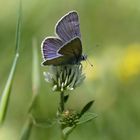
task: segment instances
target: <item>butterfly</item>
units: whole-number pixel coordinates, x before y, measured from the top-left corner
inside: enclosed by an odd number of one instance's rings
[[[71,11],[62,17],[57,23],[55,27],[55,29],[56,37],[46,37],[42,42],[41,47],[43,59],[42,65],[53,65],[55,66],[73,64],[80,64],[81,61],[86,59],[87,57],[87,56],[82,54],[82,49],[81,36],[79,24],[79,19],[78,15],[76,11]]]

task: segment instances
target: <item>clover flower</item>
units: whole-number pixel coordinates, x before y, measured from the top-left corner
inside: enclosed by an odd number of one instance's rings
[[[79,121],[79,114],[74,110],[66,109],[68,110],[63,111],[63,112],[60,116],[60,120],[59,120],[63,128],[69,127],[73,127],[72,126],[77,124]]]
[[[49,68],[48,72],[44,72],[45,80],[50,83],[52,84],[52,90],[55,91],[60,91],[71,90],[75,89],[78,85],[82,83],[85,78],[85,74],[82,73],[82,65],[80,64],[76,65],[69,65],[53,66],[54,65],[49,66]]]

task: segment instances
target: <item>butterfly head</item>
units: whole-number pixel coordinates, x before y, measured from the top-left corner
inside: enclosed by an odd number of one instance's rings
[[[92,62],[91,64],[90,61],[88,59],[86,54],[83,54],[81,57],[81,61],[85,61],[85,60],[89,63],[92,68],[93,66]]]
[[[87,55],[85,54],[84,53],[81,57],[81,61],[87,60]]]

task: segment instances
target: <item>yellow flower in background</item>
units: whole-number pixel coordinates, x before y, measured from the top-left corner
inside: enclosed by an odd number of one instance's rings
[[[140,44],[133,44],[127,47],[125,52],[124,53],[124,54],[121,66],[120,69],[121,67],[121,72],[122,78],[126,78],[126,79],[130,77],[132,77],[138,74],[140,74]]]
[[[121,48],[118,46],[113,46],[111,49],[111,47],[105,51],[104,52],[102,55],[102,57],[98,57],[94,59],[93,58],[93,57],[88,58],[93,65],[91,68],[87,61],[83,63],[83,70],[86,75],[87,80],[90,81],[97,79],[106,77],[106,75],[117,76],[119,76],[121,80],[128,80],[128,78],[131,78],[137,76],[139,73],[140,75],[140,44],[134,44],[130,45],[126,48]]]

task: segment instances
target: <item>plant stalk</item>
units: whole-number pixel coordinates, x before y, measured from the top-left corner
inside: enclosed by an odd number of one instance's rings
[[[63,112],[65,108],[64,101],[64,93],[65,92],[61,91],[60,96],[60,113],[62,113]]]
[[[60,114],[62,114],[65,109],[64,96],[64,91],[61,91],[60,94]],[[61,138],[62,140],[66,140],[66,137],[63,132],[63,127],[61,123],[60,127],[61,131]]]

